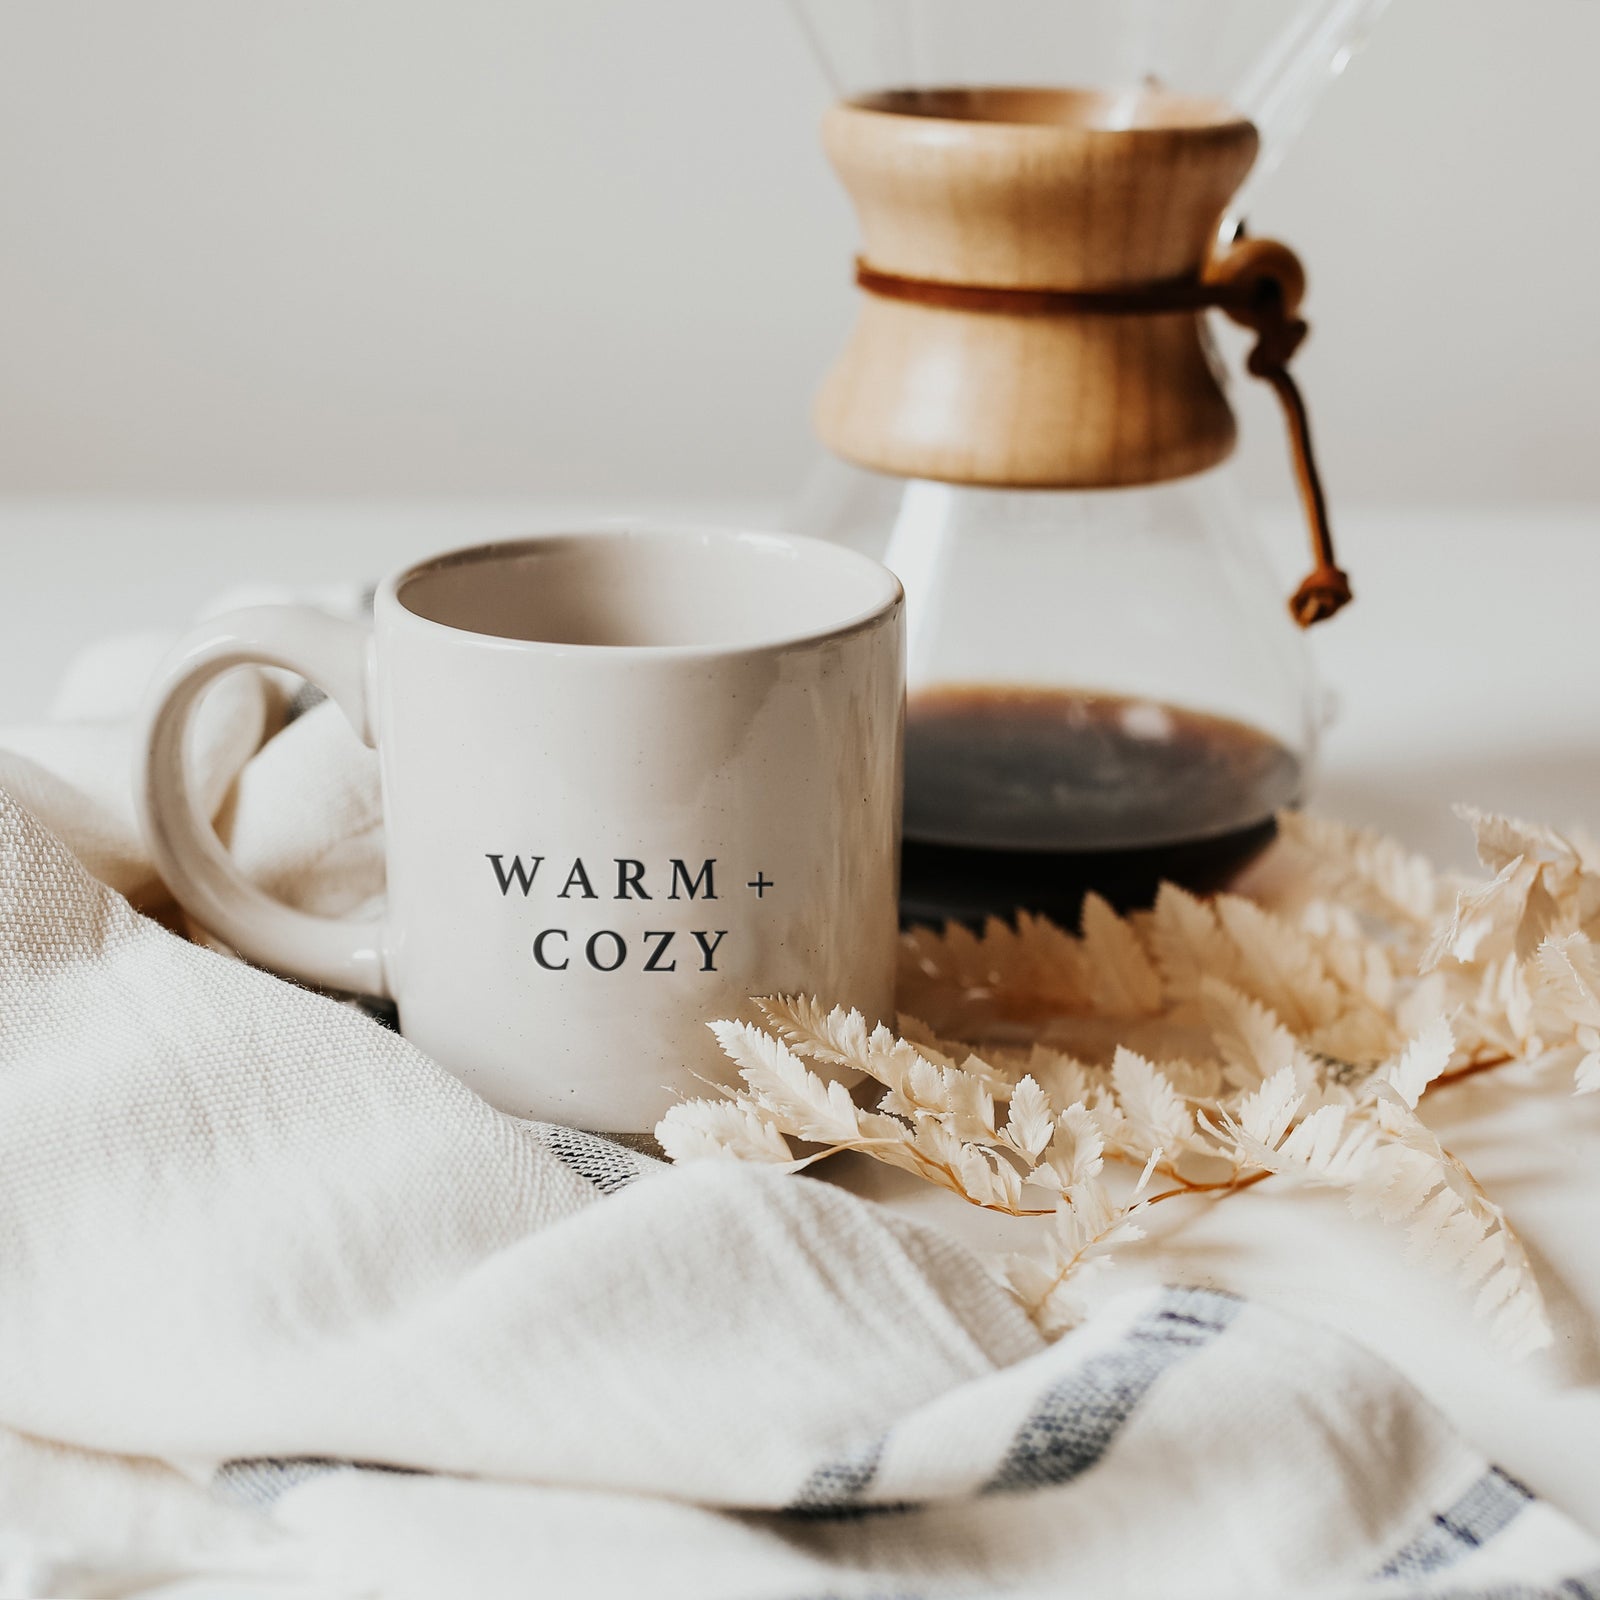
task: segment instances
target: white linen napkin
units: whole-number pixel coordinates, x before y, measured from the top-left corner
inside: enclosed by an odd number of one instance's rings
[[[1600,1546],[1479,1457],[1390,1367],[1335,1334],[1211,1291],[1177,1288],[1129,1296],[1048,1347],[976,1259],[936,1234],[820,1181],[727,1164],[671,1170],[594,1136],[504,1117],[368,1016],[174,936],[107,886],[164,910],[121,791],[139,646],[82,668],[51,725],[0,743],[0,1594],[323,1600],[549,1595],[731,1597],[911,1596],[1600,1595]],[[370,758],[325,705],[287,722],[292,687],[248,672],[219,698],[200,746],[203,792],[251,873],[301,904],[341,912],[378,892],[382,847]]]

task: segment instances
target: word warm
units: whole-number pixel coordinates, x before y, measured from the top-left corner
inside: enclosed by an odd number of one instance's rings
[[[603,893],[595,889],[596,877],[608,891],[613,879],[612,871],[597,869],[593,877],[583,858],[575,858],[554,897],[561,899],[580,899],[649,900],[654,898],[715,900],[715,858],[704,859],[692,875],[687,861],[671,857],[665,874],[658,873],[653,891],[645,886],[646,863],[634,858],[613,858],[615,893]],[[547,858],[539,856],[510,855],[508,867],[504,854],[486,854],[502,895],[509,895],[514,884],[525,898],[529,895]],[[668,879],[665,893],[660,886],[662,876]]]

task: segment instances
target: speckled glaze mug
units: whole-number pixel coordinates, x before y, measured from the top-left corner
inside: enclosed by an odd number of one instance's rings
[[[645,1132],[673,1100],[726,1071],[704,1023],[746,1011],[753,994],[807,992],[885,1019],[892,1014],[902,737],[903,597],[894,575],[865,557],[814,540],[754,532],[610,528],[464,549],[414,565],[380,587],[370,628],[303,607],[262,607],[217,617],[180,645],[153,691],[138,796],[155,861],[179,901],[202,924],[253,961],[320,986],[395,999],[403,1033],[506,1111],[607,1131]],[[249,662],[286,668],[322,686],[381,756],[389,899],[381,922],[315,918],[270,899],[242,878],[189,800],[182,771],[185,733],[203,691],[222,672]]]

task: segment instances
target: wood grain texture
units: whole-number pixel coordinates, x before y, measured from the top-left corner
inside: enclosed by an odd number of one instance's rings
[[[908,92],[834,105],[824,121],[824,144],[858,211],[865,262],[880,272],[937,282],[1008,288],[1105,290],[1201,276],[1224,209],[1256,156],[1254,127],[1217,104],[1152,91],[1115,99],[1084,91],[978,90]],[[823,443],[846,458],[892,474],[993,485],[1109,488],[1193,474],[1228,457],[1235,443],[1235,419],[1214,374],[1200,315],[1190,310],[1143,315],[1029,314],[951,309],[866,294],[852,336],[819,396],[816,417]]]

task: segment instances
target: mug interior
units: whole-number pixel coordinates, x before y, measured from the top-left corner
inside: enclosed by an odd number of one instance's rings
[[[726,649],[793,642],[837,632],[875,617],[900,598],[899,583],[886,568],[850,550],[800,536],[739,531],[609,528],[589,533],[545,535],[451,552],[413,567],[394,582],[395,597],[407,613],[445,627],[502,639],[570,646]]]

